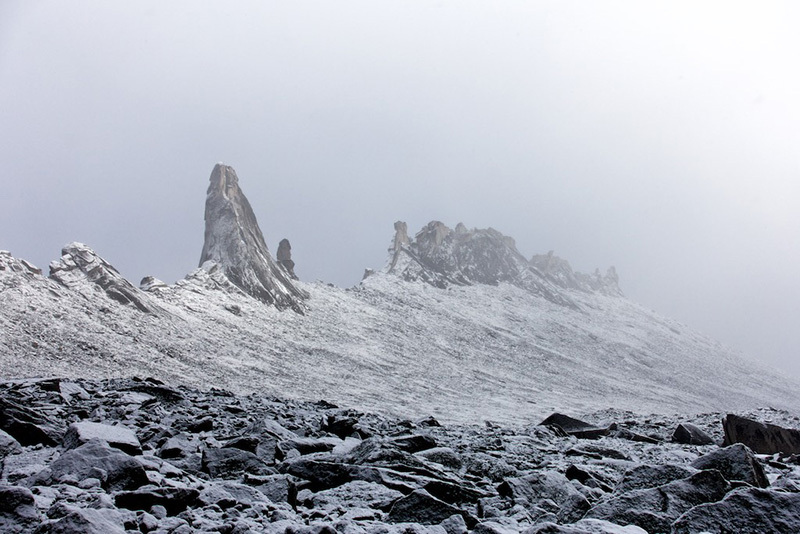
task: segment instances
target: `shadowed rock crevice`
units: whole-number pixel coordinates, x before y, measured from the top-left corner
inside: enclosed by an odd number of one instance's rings
[[[217,164],[211,174],[205,209],[205,240],[199,264],[202,268],[209,262],[217,264],[232,283],[254,298],[282,309],[289,308],[302,314],[305,309],[303,302],[309,295],[292,283],[290,274],[279,266],[271,257],[251,206],[239,186],[237,175],[232,167]]]

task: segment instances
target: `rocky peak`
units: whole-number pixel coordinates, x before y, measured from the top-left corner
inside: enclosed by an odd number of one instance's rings
[[[291,245],[288,239],[283,238],[279,243],[278,249],[276,254],[278,263],[287,273],[293,280],[299,280],[294,271],[295,262],[292,260],[291,253]]]
[[[158,309],[143,292],[136,288],[129,282],[110,264],[98,255],[89,247],[81,243],[73,242],[63,247],[61,258],[50,263],[50,278],[65,287],[83,293],[87,296],[86,291],[102,291],[111,299],[122,304],[131,305],[146,313],[155,313]]]
[[[305,308],[303,302],[309,295],[293,283],[289,274],[272,259],[250,204],[239,187],[237,175],[232,167],[217,163],[211,174],[205,209],[205,240],[199,263],[201,267],[208,266],[208,261],[218,265],[232,283],[254,298],[282,309],[291,308],[301,314]]]
[[[8,251],[0,250],[0,271],[6,271],[25,275],[26,276],[36,276],[42,274],[42,270],[38,268],[29,262],[23,259],[17,259]]]
[[[558,287],[586,292],[599,292],[609,295],[623,295],[618,285],[618,276],[613,266],[608,269],[606,274],[602,275],[597,268],[592,275],[574,271],[568,261],[555,255],[553,251],[549,251],[547,254],[533,255],[530,261],[531,267],[550,282]]]

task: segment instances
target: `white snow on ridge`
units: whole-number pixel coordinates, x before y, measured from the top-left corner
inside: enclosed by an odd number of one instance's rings
[[[447,422],[473,422],[483,419],[504,422],[536,422],[553,411],[581,413],[610,408],[639,412],[695,412],[748,409],[766,405],[793,410],[800,409],[797,385],[746,362],[717,343],[624,298],[568,290],[579,309],[560,306],[510,284],[459,286],[442,289],[379,272],[351,290],[316,283],[298,283],[310,296],[306,315],[279,311],[241,292],[218,270],[197,270],[175,285],[140,293],[139,297],[160,313],[147,313],[115,301],[102,292],[84,292],[80,296],[49,278],[8,268],[0,270],[0,375],[4,378],[54,375],[71,377],[154,376],[170,382],[315,400],[323,399],[348,407],[413,416],[432,415]]]

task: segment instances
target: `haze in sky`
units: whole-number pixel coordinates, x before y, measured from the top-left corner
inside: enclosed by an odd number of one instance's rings
[[[3,1],[0,6],[0,160],[3,166],[0,247],[45,268],[67,241],[87,242],[134,283],[150,274],[172,283],[196,267],[202,246],[205,191],[216,161],[234,166],[273,253],[282,237],[290,239],[299,277],[349,286],[358,283],[365,267],[383,267],[396,220],[406,220],[412,233],[431,220],[495,228],[514,238],[525,256],[552,250],[585,272],[615,264],[626,296],[762,360],[800,375],[800,285],[797,278],[800,255],[800,5],[796,2],[572,2],[568,1],[404,2],[181,2]]]

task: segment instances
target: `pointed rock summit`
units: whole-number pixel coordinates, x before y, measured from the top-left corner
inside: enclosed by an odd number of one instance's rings
[[[239,187],[237,175],[232,167],[217,163],[211,174],[205,209],[205,239],[200,261],[201,268],[210,261],[219,266],[232,283],[254,298],[282,309],[290,308],[302,314],[305,308],[303,302],[309,295],[295,285],[286,271],[278,266],[271,256],[250,204]]]

